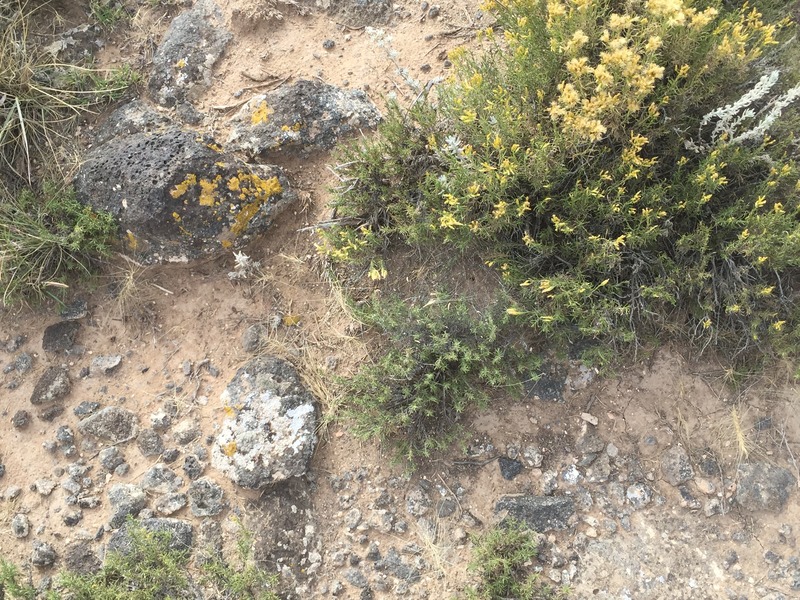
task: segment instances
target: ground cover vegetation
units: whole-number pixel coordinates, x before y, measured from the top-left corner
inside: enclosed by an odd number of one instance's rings
[[[681,0],[605,1],[596,0],[489,0],[487,7],[498,21],[482,32],[490,48],[478,54],[460,50],[452,53],[455,75],[436,89],[436,97],[422,97],[409,108],[392,105],[377,137],[348,147],[343,153],[339,173],[343,183],[333,203],[340,221],[321,231],[320,249],[342,273],[363,264],[365,277],[386,278],[386,257],[399,248],[411,247],[424,254],[475,256],[497,272],[497,298],[514,325],[557,348],[577,339],[589,342],[596,356],[623,355],[644,345],[678,339],[701,352],[712,347],[722,362],[741,370],[758,370],[777,357],[796,361],[798,345],[797,269],[800,262],[800,234],[797,101],[800,91],[795,31],[786,4],[771,5],[769,22],[753,4],[695,4]],[[389,425],[416,407],[377,402],[374,411],[363,411],[359,431],[369,431],[362,421],[374,414],[372,435],[395,437],[403,447],[418,433],[411,418],[404,433]],[[380,399],[387,385],[407,390],[413,373],[390,384],[374,381]],[[444,385],[437,382],[442,414],[462,407],[445,399]],[[361,388],[352,403],[360,408],[369,392]],[[408,307],[408,320],[416,320],[418,308]]]
[[[42,593],[26,581],[18,567],[0,558],[0,598],[4,593],[13,600],[27,600],[42,597],[52,600],[67,598],[74,600],[146,600],[194,598],[203,587],[213,590],[214,597],[226,600],[276,600],[277,575],[269,573],[252,559],[252,533],[241,528],[235,558],[229,563],[215,553],[209,553],[195,571],[190,570],[190,556],[188,551],[174,547],[172,535],[168,531],[156,532],[147,530],[133,519],[126,525],[129,541],[125,551],[109,552],[101,569],[94,573],[85,574],[66,572],[57,577],[55,588]]]
[[[58,61],[43,47],[45,38],[32,32],[34,22],[41,28],[46,18],[46,3],[23,4],[13,0],[0,0],[0,283],[2,302],[6,305],[57,294],[69,278],[89,273],[101,258],[108,254],[115,226],[110,216],[97,213],[75,201],[66,181],[75,160],[69,160],[65,147],[76,118],[119,97],[138,77],[129,67],[108,72],[95,69],[88,65],[65,64]]]

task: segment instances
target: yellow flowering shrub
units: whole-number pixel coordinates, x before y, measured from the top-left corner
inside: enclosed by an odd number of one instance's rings
[[[624,344],[664,331],[677,332],[704,348],[711,345],[728,352],[730,360],[751,360],[773,351],[796,355],[800,315],[792,290],[800,263],[800,174],[795,133],[799,122],[793,102],[800,96],[796,63],[780,65],[781,81],[762,72],[781,58],[762,59],[778,41],[794,34],[790,22],[771,23],[747,2],[733,9],[681,0],[643,0],[624,3],[593,0],[491,0],[498,22],[486,36],[496,47],[479,56],[463,51],[453,54],[455,77],[437,89],[438,102],[418,102],[409,112],[394,107],[376,140],[345,149],[345,188],[335,201],[338,212],[357,224],[326,229],[321,247],[335,260],[373,259],[392,243],[445,245],[461,252],[477,253],[497,272],[508,301],[508,315],[539,333],[568,332]]]

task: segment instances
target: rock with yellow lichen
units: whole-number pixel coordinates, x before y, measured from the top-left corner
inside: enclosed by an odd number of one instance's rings
[[[226,414],[212,449],[212,465],[242,487],[256,489],[303,475],[306,471],[317,441],[316,430],[317,425],[315,400],[302,384],[294,367],[286,361],[271,357],[260,357],[252,360],[238,371],[221,396]]]
[[[145,262],[182,262],[224,250],[239,248],[251,238],[264,232],[272,219],[295,198],[282,171],[274,166],[249,164],[226,152],[211,139],[164,123],[155,116],[146,114],[150,109],[140,107],[123,107],[109,118],[109,126],[100,128],[99,142],[86,156],[74,183],[79,199],[95,208],[110,212],[117,218],[123,244]]]
[[[343,136],[374,128],[380,120],[380,114],[362,90],[345,90],[317,81],[300,80],[296,84],[279,88],[275,91],[253,97],[231,119],[231,133],[226,143],[233,150],[244,152],[251,156],[267,156],[283,150],[308,152],[321,149],[329,149]]]
[[[199,0],[193,7],[173,20],[153,58],[153,65],[148,82],[148,89],[154,101],[165,107],[176,107],[179,117],[194,122],[200,117],[191,105],[197,95],[211,85],[214,66],[233,37],[225,28],[223,15],[218,5],[211,0]]]

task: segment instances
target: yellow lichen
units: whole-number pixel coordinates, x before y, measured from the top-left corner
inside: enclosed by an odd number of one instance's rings
[[[128,245],[130,250],[136,251],[138,247],[138,241],[132,231],[128,230],[126,231]]]
[[[270,108],[269,108],[266,102],[262,100],[258,105],[251,117],[251,121],[252,125],[256,125],[268,122],[270,116],[274,111]]]
[[[197,182],[197,178],[195,174],[189,173],[182,182],[176,185],[174,189],[170,191],[171,197],[176,199],[186,194],[190,187],[194,186]]]
[[[173,211],[172,216],[176,222],[180,222],[182,220],[180,215],[176,212],[174,212]]]
[[[222,450],[225,455],[229,457],[236,453],[237,445],[235,441],[231,441],[223,446]]]
[[[222,147],[219,145],[215,143],[210,143],[205,145],[207,146],[207,147],[215,152],[220,153],[223,151]]]
[[[268,200],[272,196],[279,194],[283,191],[282,187],[277,177],[273,177],[268,179],[262,179],[258,175],[239,172],[239,181],[250,185],[246,188],[253,200],[243,206],[239,211],[230,230],[234,236],[240,235],[246,228],[250,221],[257,213],[262,204]]]

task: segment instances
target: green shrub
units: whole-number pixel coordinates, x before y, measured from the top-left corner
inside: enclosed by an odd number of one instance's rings
[[[133,521],[129,521],[127,532],[130,537],[130,553],[111,552],[107,556],[103,566],[97,573],[85,575],[68,573],[61,576],[59,586],[72,600],[151,600],[169,598],[195,598],[189,591],[189,580],[186,573],[189,557],[189,552],[170,549],[171,534],[167,532],[150,532]]]
[[[89,274],[98,259],[108,254],[117,226],[111,214],[96,212],[76,200],[71,190],[63,190],[46,184],[41,195],[25,189],[16,197],[0,198],[0,287],[2,291],[2,301],[5,305],[34,298],[39,298],[55,290],[67,287],[66,282],[70,277]]]
[[[507,312],[536,333],[564,338],[575,333],[624,349],[654,336],[687,339],[701,349],[714,345],[732,363],[754,362],[774,353],[796,356],[800,317],[794,293],[800,259],[800,172],[797,165],[797,67],[788,63],[781,81],[771,65],[782,55],[763,55],[791,26],[766,24],[757,10],[746,4],[732,11],[717,5],[694,7],[679,0],[614,1],[578,0],[490,0],[498,25],[483,32],[495,47],[479,58],[461,50],[451,53],[456,75],[437,90],[438,102],[420,101],[409,110],[392,107],[376,140],[346,149],[340,171],[346,184],[334,203],[342,223],[322,232],[321,250],[336,262],[373,261],[391,244],[435,245],[477,255],[496,270],[511,301]]]
[[[568,597],[568,589],[556,590],[540,581],[539,575],[533,570],[533,560],[539,555],[535,534],[523,524],[510,520],[495,527],[485,534],[474,539],[473,557],[469,568],[479,574],[481,581],[477,588],[470,589],[470,597],[476,600],[497,600],[512,598],[518,600],[556,600]]]
[[[226,600],[278,600],[278,596],[275,591],[278,581],[278,575],[267,571],[254,562],[253,553],[253,533],[237,522],[240,528],[237,543],[236,564],[227,563],[215,553],[210,553],[206,560],[202,561],[201,572],[201,580],[204,585],[212,586],[219,598]]]
[[[488,398],[485,388],[502,386],[511,391],[520,386],[513,370],[532,366],[535,358],[523,351],[514,351],[501,334],[501,325],[490,312],[479,316],[470,312],[463,302],[442,300],[419,307],[407,305],[398,300],[373,301],[361,310],[360,319],[384,332],[388,349],[375,363],[364,366],[356,376],[344,383],[345,406],[342,415],[352,422],[354,434],[365,439],[376,438],[396,447],[398,457],[414,462],[450,445],[459,436],[458,421],[467,409],[485,405]]]
[[[0,557],[0,598],[7,596],[11,599],[16,600],[35,600],[38,594],[36,590],[33,586],[20,581],[22,576],[18,568],[13,564]]]

